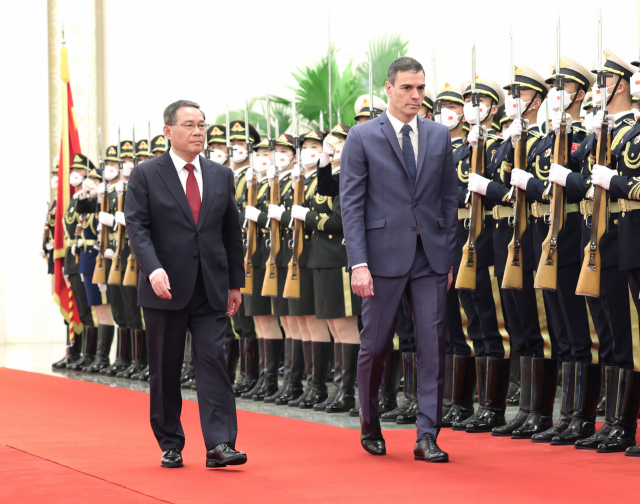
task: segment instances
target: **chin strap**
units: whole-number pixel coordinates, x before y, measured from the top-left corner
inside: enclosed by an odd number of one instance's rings
[[[619,76],[617,81],[614,87],[613,91],[607,100],[606,104],[609,105],[615,94],[620,83],[622,79],[622,76]]]

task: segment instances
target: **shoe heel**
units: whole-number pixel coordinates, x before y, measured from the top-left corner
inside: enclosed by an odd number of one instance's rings
[[[218,461],[216,460],[207,460],[206,463],[206,467],[209,468],[221,468],[226,467],[226,464]]]

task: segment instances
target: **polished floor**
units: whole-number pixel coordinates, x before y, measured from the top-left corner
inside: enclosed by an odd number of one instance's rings
[[[64,354],[64,344],[38,343],[30,344],[0,344],[0,366],[15,369],[98,383],[113,387],[117,387],[148,392],[149,388],[148,383],[67,371],[55,372],[51,371],[51,363],[60,359]],[[237,399],[236,404],[238,409],[285,417],[336,426],[355,429],[359,429],[359,419],[351,418],[346,414],[330,414],[308,410],[303,410],[248,400]],[[382,427],[386,430],[405,429],[414,429],[414,425],[398,425],[394,423],[383,423]],[[182,390],[184,400],[197,401],[196,392],[191,390]],[[508,407],[506,415],[508,422],[517,412],[517,407]],[[555,400],[555,417],[559,416],[559,400]],[[112,349],[112,361],[116,350]],[[399,393],[399,403],[403,394]],[[558,397],[561,392],[558,387]]]

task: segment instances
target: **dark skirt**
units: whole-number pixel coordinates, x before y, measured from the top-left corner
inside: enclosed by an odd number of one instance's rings
[[[300,267],[300,300],[288,299],[289,315],[292,316],[300,316],[315,315],[315,305],[314,296],[313,275],[312,270],[305,267]]]
[[[264,267],[258,268],[254,267],[253,272],[253,295],[243,295],[243,303],[245,307],[245,314],[248,316],[257,316],[272,315],[273,313],[271,302],[271,298],[266,296],[261,295],[264,277],[266,269]]]
[[[315,314],[318,319],[333,319],[361,315],[361,306],[360,301],[357,296],[352,293],[350,273],[344,268],[327,268],[313,269],[315,308]]]
[[[288,268],[277,268],[278,292],[278,296],[271,298],[273,313],[277,316],[289,316],[289,305],[287,299],[283,298],[283,294]]]
[[[97,306],[105,304],[108,304],[107,293],[101,293],[97,284],[92,283],[92,275],[83,275],[84,279],[84,286],[87,299],[89,306]]]

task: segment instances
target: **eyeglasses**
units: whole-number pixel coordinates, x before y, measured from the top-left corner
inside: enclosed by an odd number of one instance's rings
[[[203,132],[207,129],[209,125],[205,123],[194,124],[192,123],[185,123],[179,124],[173,123],[172,125],[177,125],[182,127],[188,131],[192,131],[193,129],[197,127],[201,132]]]

